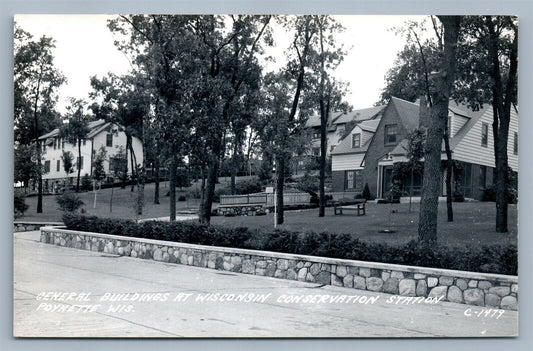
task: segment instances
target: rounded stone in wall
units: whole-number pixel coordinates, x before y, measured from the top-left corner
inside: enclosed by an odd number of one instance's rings
[[[492,287],[492,286],[491,282],[487,281],[481,281],[479,282],[478,283],[478,288],[483,290],[487,290]]]
[[[490,307],[494,307],[498,308],[500,305],[501,300],[500,297],[495,294],[493,294],[489,293],[485,295],[485,306]]]
[[[447,300],[451,302],[462,303],[463,301],[463,293],[461,289],[459,287],[455,286],[450,286],[448,290],[447,296]]]
[[[398,294],[399,292],[399,283],[398,279],[390,278],[389,278],[384,282],[383,287],[383,292],[393,294]]]
[[[416,294],[416,281],[413,279],[402,279],[399,284],[399,294],[402,296],[415,296]]]
[[[468,289],[463,292],[464,301],[468,304],[471,305],[483,306],[484,304],[484,294],[482,290],[478,288],[473,288],[475,289]]]
[[[426,296],[427,294],[427,284],[425,280],[420,280],[417,282],[416,291],[416,295],[419,296]]]
[[[439,284],[445,286],[449,286],[453,285],[454,279],[453,277],[445,276],[441,276],[439,279]]]
[[[500,287],[493,287],[489,288],[489,293],[495,294],[501,297],[503,297],[510,294],[511,290],[510,287],[502,286],[498,286]]]
[[[352,288],[353,286],[354,276],[350,274],[351,275],[348,275],[344,276],[343,281],[343,286],[346,287]]]
[[[429,294],[428,293],[428,297],[434,298],[438,298],[442,296],[446,297],[448,287],[446,286],[438,286],[433,288],[432,288]]]
[[[355,289],[366,290],[366,281],[364,277],[358,276],[354,276],[353,279],[353,286]]]
[[[456,284],[456,286],[460,288],[460,289],[464,291],[465,290],[468,288],[468,285],[465,279],[457,279]]]
[[[367,290],[379,292],[381,292],[383,288],[383,281],[381,278],[373,277],[370,277],[366,278],[366,284]]]
[[[503,309],[516,310],[518,309],[518,302],[516,298],[517,297],[509,296],[505,296],[501,301],[500,307]]]

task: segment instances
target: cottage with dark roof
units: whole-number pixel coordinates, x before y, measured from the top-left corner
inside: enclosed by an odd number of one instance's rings
[[[364,129],[359,125],[342,141],[332,154],[333,182],[333,191],[361,191],[366,182],[369,186],[370,192],[375,197],[380,198],[385,197],[390,187],[393,167],[395,163],[408,161],[407,151],[408,137],[418,127],[427,123],[425,108],[418,103],[412,103],[393,96],[384,109],[374,132],[357,147],[359,138],[363,138]],[[492,107],[488,104],[478,111],[474,111],[465,105],[450,101],[448,121],[448,127],[450,131],[450,146],[452,153],[452,159],[460,164],[461,168],[459,191],[467,198],[481,199],[484,189],[492,184],[492,174],[495,166],[494,153],[494,142],[492,132]],[[518,168],[518,111],[513,107],[509,132],[508,149],[509,166],[516,172]],[[413,193],[418,196],[422,183],[420,175],[413,179]],[[405,181],[403,190],[409,192],[410,179]],[[442,175],[442,194],[445,195],[444,176],[444,169]],[[442,161],[447,160],[443,144],[442,153]]]

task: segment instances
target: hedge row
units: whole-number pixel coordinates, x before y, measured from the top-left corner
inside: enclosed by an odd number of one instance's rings
[[[132,220],[110,219],[72,214],[64,214],[63,219],[67,229],[91,232],[204,245],[242,248],[327,257],[417,266],[511,275],[517,275],[517,245],[505,245],[448,247],[440,244],[427,245],[414,241],[398,246],[364,242],[347,234],[339,234],[327,232],[311,232],[301,233],[278,229],[271,231],[250,230],[245,227],[231,228],[189,221],[171,222],[149,221],[138,223]]]

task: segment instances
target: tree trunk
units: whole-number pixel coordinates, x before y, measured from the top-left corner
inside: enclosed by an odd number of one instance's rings
[[[160,198],[159,200],[160,194],[160,165],[159,152],[157,156],[156,154],[155,163],[155,181],[154,200],[154,204],[160,204]]]
[[[440,63],[440,71],[436,79],[436,90],[433,96],[433,103],[424,153],[424,158],[425,162],[423,180],[423,190],[421,199],[418,232],[419,240],[425,243],[436,242],[437,236],[438,197],[440,193],[441,177],[441,153],[442,141],[447,122],[448,114],[448,107],[451,88],[454,80],[455,66],[455,57],[460,20],[459,16],[438,16],[444,27],[444,54]]]
[[[39,141],[37,140],[36,144],[37,152],[38,174],[38,194],[37,209],[37,213],[42,213],[43,211],[43,186],[42,173],[43,171],[41,159],[41,149]]]
[[[507,145],[511,111],[512,105],[515,99],[517,79],[517,72],[518,58],[517,54],[518,46],[518,29],[513,25],[514,37],[510,49],[508,78],[504,89],[500,68],[499,45],[499,35],[496,30],[494,22],[491,15],[485,18],[489,34],[489,56],[492,64],[491,75],[494,82],[492,91],[493,95],[493,130],[495,154],[495,167],[496,207],[496,232],[508,232],[508,217],[507,188],[509,183],[508,176],[508,166]]]
[[[276,224],[280,225],[284,223],[284,194],[283,196],[284,189],[285,167],[285,158],[283,154],[277,156],[276,161],[276,205],[276,211],[277,209],[276,218]]]
[[[320,99],[321,120],[320,131],[320,159],[319,165],[320,169],[319,182],[319,217],[324,217],[325,215],[325,176],[326,160],[327,138],[326,140],[327,126],[328,112],[324,99]]]
[[[77,166],[78,170],[77,171],[77,175],[76,192],[79,192],[80,190],[80,184],[81,168],[82,164],[81,163],[82,159],[81,158],[81,139],[78,139],[78,162]]]
[[[444,140],[446,153],[447,157],[446,168],[446,190],[447,212],[447,218],[448,222],[453,222],[453,216],[452,193],[452,174],[453,164],[452,155],[449,142],[449,131],[447,127],[444,136]]]
[[[176,175],[177,161],[177,157],[174,148],[172,148],[172,153],[171,158],[169,187],[170,187],[169,191],[170,197],[170,221],[176,221]]]
[[[199,217],[200,222],[205,223],[209,223],[211,215],[213,198],[214,198],[215,187],[217,180],[218,172],[220,161],[220,157],[222,149],[223,132],[219,133],[221,134],[215,136],[213,142],[212,154],[210,155],[207,170],[207,183],[204,192],[204,197],[203,199]]]

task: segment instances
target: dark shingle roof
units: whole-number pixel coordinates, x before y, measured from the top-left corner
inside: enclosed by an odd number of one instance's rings
[[[341,114],[336,117],[333,121],[334,124],[339,124],[348,123],[354,121],[362,121],[372,119],[384,109],[385,105],[380,105],[382,106],[378,106],[362,109],[353,110],[350,112]]]

